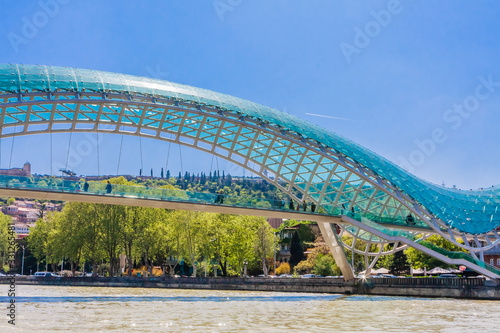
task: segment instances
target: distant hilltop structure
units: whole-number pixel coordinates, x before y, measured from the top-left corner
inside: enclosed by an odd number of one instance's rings
[[[23,166],[24,167],[20,168],[0,169],[0,175],[17,176],[26,177],[30,177],[31,175],[31,164],[27,161]]]

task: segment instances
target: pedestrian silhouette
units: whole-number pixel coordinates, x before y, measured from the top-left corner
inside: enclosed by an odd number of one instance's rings
[[[108,180],[106,187],[106,191],[108,194],[111,193],[112,189],[112,186],[110,182]]]

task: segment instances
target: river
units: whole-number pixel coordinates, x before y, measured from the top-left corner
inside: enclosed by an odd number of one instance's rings
[[[208,332],[337,332],[371,331],[376,332],[465,332],[469,331],[486,332],[500,332],[500,302],[445,299],[432,299],[376,296],[349,296],[333,294],[317,294],[226,291],[156,289],[132,288],[67,287],[17,285],[15,330],[7,321],[8,317],[1,315],[0,332],[86,332],[90,331],[123,332],[187,332],[191,331]],[[0,285],[0,300],[5,313],[8,300],[5,285]]]

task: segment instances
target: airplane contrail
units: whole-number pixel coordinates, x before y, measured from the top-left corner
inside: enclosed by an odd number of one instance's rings
[[[309,115],[321,117],[328,118],[341,120],[352,121],[351,119],[337,117],[325,115],[314,114],[310,113],[306,113],[304,114]]]

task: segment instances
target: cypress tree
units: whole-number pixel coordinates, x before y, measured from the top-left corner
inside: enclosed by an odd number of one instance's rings
[[[392,262],[389,268],[392,274],[399,276],[402,275],[409,274],[410,270],[410,266],[407,260],[407,257],[404,251],[399,251],[395,253],[394,252],[394,257]]]
[[[303,249],[301,245],[300,237],[297,231],[295,231],[292,236],[290,247],[290,263],[291,267],[293,267],[299,263],[300,261],[304,260],[304,253]]]

